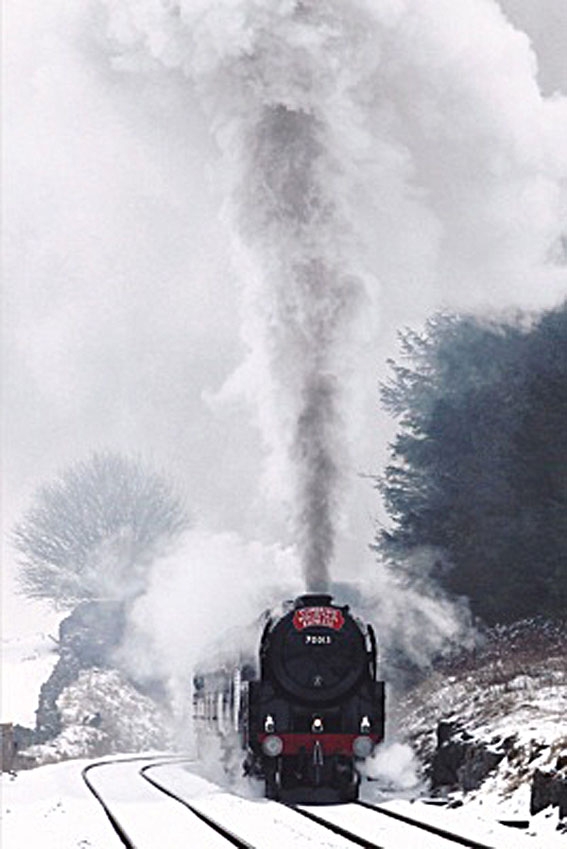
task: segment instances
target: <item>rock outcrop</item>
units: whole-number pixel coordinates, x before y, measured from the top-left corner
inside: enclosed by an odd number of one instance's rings
[[[567,754],[557,759],[556,768],[547,770],[536,769],[532,779],[530,801],[530,812],[533,816],[549,806],[558,807],[560,820],[567,819]]]
[[[491,771],[495,768],[506,755],[508,741],[494,740],[489,743],[477,739],[456,721],[441,721],[437,728],[437,747],[432,758],[430,778],[433,790],[443,787],[458,788],[464,791],[469,791],[477,788]]]
[[[81,603],[71,615],[62,621],[59,628],[59,658],[49,678],[41,687],[38,708],[36,712],[36,727],[33,741],[40,744],[56,737],[62,730],[61,716],[57,706],[57,700],[62,692],[77,680],[81,671],[95,667],[104,669],[111,666],[112,654],[120,644],[125,626],[125,617],[123,605],[117,602],[99,601]]]

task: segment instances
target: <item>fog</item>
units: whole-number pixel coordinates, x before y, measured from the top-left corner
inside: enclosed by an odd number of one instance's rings
[[[380,472],[393,426],[379,411],[377,387],[401,325],[417,325],[439,308],[508,312],[550,306],[565,296],[566,267],[552,261],[565,226],[567,151],[566,13],[550,2],[462,0],[400,0],[314,3],[186,0],[180,3],[119,0],[18,4],[6,3],[5,219],[4,372],[4,526],[8,530],[42,480],[96,448],[142,453],[184,489],[198,538],[210,540],[211,592],[203,592],[203,604],[222,609],[221,585],[247,591],[259,583],[258,604],[290,587],[344,580],[366,581],[375,574],[374,556],[367,550],[383,511],[368,476]],[[414,595],[415,623],[431,623],[432,644],[459,633],[463,614]],[[403,618],[410,597],[381,583],[391,626],[413,644],[421,630]],[[190,588],[180,576],[175,616],[161,616],[152,631],[157,645],[186,610]],[[12,599],[13,553],[7,547],[8,610],[16,628],[31,611]],[[187,575],[204,558],[185,544],[171,573]],[[168,607],[156,578],[148,596],[164,613]],[[291,169],[298,186],[287,198]],[[224,551],[241,552],[229,567]]]

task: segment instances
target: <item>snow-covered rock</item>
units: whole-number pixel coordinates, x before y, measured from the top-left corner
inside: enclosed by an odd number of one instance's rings
[[[50,763],[69,758],[90,757],[122,752],[137,752],[143,750],[165,748],[169,743],[169,716],[153,700],[142,694],[116,670],[95,668],[81,671],[76,681],[66,687],[57,698],[57,707],[61,721],[62,730],[55,738],[47,742],[30,747],[25,754],[34,757],[37,763]]]
[[[535,814],[551,818],[555,824],[567,813],[562,801],[567,757],[567,627],[539,621],[529,621],[494,630],[487,634],[483,645],[473,652],[467,652],[440,665],[427,680],[410,692],[397,706],[396,721],[419,756],[433,791],[457,803],[493,810],[496,819],[528,822]]]
[[[59,629],[58,650],[59,658],[50,675],[41,686],[36,714],[36,740],[40,743],[46,742],[56,737],[64,728],[57,704],[57,700],[64,689],[76,681],[81,671],[95,667],[100,668],[113,666],[113,655],[120,643],[124,627],[124,609],[121,603],[107,601],[91,601],[82,603],[60,623]]]
[[[558,806],[560,819],[567,819],[567,754],[558,758],[554,768],[546,770],[536,768],[532,779],[530,803],[530,814],[536,814],[550,806]]]

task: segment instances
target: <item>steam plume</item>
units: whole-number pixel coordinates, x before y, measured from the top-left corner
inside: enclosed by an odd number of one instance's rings
[[[275,404],[284,408],[285,430],[276,416],[274,449],[283,453],[291,483],[289,502],[308,589],[327,589],[347,467],[347,442],[343,415],[352,330],[364,298],[364,286],[356,265],[345,194],[343,163],[352,161],[337,130],[336,110],[339,106],[350,126],[356,123],[351,99],[337,94],[351,82],[346,79],[362,31],[346,26],[342,11],[331,4],[297,3],[274,6],[266,26],[256,27],[246,53],[229,62],[230,74],[247,108],[234,119],[231,137],[235,159],[234,207],[237,230],[254,257],[256,282],[249,295],[262,307],[263,345],[259,352],[263,356]]]
[[[284,458],[285,476],[291,483],[289,498],[294,534],[300,549],[308,589],[327,589],[348,459],[345,411],[352,334],[365,297],[350,225],[348,194],[353,189],[343,165],[352,166],[352,130],[358,126],[357,108],[349,92],[358,82],[356,53],[364,48],[364,16],[354,14],[350,23],[342,4],[303,2],[221,6],[226,18],[220,21],[212,7],[200,18],[193,5],[186,8],[196,49],[186,55],[223,149],[233,183],[231,208],[236,232],[250,254],[247,314],[259,318],[259,338],[253,343],[271,389],[267,403],[284,414],[271,414],[269,443]],[[231,17],[250,16],[249,25],[231,33]],[[219,25],[230,38],[217,53],[211,41],[219,35]],[[351,134],[344,134],[345,121]]]
[[[231,221],[246,283],[242,332],[251,353],[239,380],[254,395],[281,495],[287,501],[300,548],[308,588],[325,588],[347,505],[362,411],[367,412],[369,339],[376,338],[377,315],[386,307],[391,320],[404,301],[404,322],[435,305],[507,303],[511,287],[517,304],[556,298],[560,273],[544,266],[544,258],[560,233],[561,207],[560,179],[567,171],[558,141],[566,113],[564,100],[545,101],[537,90],[535,61],[526,38],[512,28],[492,0],[463,0],[457,13],[450,0],[390,0],[377,4],[361,0],[238,0],[168,2],[107,0],[118,66],[132,68],[151,61],[182,70],[199,94],[221,152]],[[387,295],[378,309],[378,278]]]

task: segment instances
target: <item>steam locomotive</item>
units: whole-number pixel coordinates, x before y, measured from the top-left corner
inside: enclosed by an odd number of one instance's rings
[[[196,720],[217,731],[224,738],[237,735],[246,754],[244,764],[245,772],[263,778],[267,798],[309,803],[351,801],[357,798],[360,780],[358,767],[384,737],[384,682],[377,680],[377,647],[373,628],[353,616],[348,606],[334,604],[329,594],[306,594],[287,604],[279,614],[269,614],[264,625],[257,659],[242,654],[211,669],[197,669],[194,679],[194,715]]]

